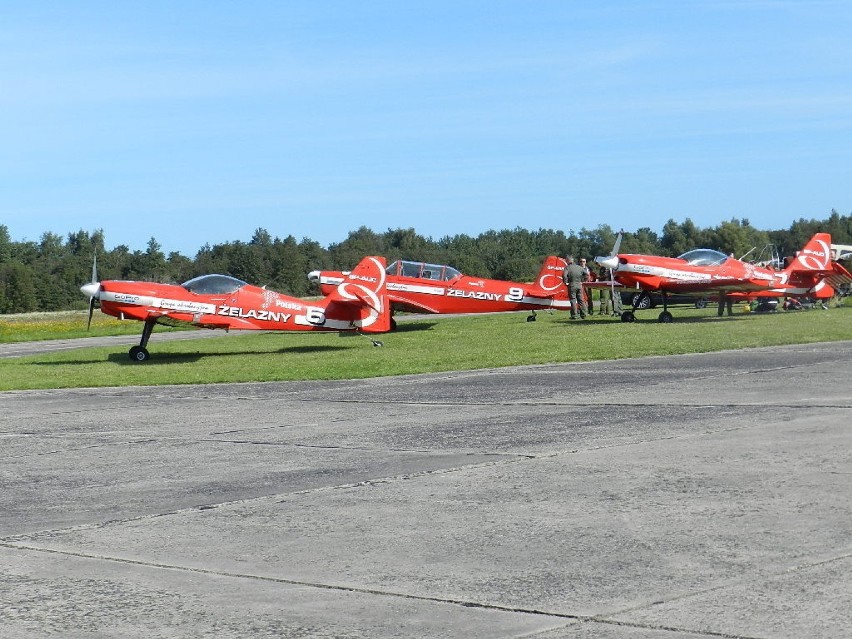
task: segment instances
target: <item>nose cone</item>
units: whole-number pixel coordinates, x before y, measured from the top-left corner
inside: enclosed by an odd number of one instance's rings
[[[618,257],[615,255],[611,256],[600,256],[595,258],[595,262],[600,265],[611,270],[615,270],[618,265]]]
[[[84,294],[91,298],[98,298],[101,286],[99,282],[94,282],[83,285],[80,289]]]

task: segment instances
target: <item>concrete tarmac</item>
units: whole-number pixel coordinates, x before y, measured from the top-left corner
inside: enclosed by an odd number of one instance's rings
[[[346,381],[0,392],[0,637],[8,637],[468,637],[498,637],[647,639],[850,637],[852,617],[852,341],[691,355]]]

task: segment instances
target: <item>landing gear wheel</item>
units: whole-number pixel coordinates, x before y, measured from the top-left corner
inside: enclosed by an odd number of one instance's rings
[[[629,311],[626,311],[621,314],[621,321],[624,322],[633,322],[635,321],[635,317],[633,312]]]
[[[130,349],[129,354],[130,360],[137,362],[143,362],[147,361],[150,357],[149,352],[143,347],[139,346],[135,346]]]
[[[658,321],[661,323],[670,323],[673,321],[673,317],[671,313],[667,311],[664,311],[659,314]]]
[[[536,320],[536,316],[534,315],[528,315],[526,319],[527,322],[535,322]]]

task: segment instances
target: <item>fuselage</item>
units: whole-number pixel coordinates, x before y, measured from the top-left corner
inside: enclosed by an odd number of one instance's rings
[[[152,319],[164,324],[187,323],[201,327],[252,330],[294,331],[307,330],[343,330],[353,327],[353,322],[358,319],[351,310],[343,307],[332,313],[320,302],[316,305],[306,304],[303,300],[251,285],[227,276],[211,275],[197,278],[182,285],[161,284],[150,282],[108,280],[100,282],[99,299],[102,312],[119,318],[146,321]]]
[[[510,281],[488,279],[466,276],[450,266],[398,260],[387,267],[387,293],[393,309],[415,312],[448,314],[538,310],[550,308],[565,310],[571,307],[562,279],[564,264],[546,262],[534,283],[527,284]],[[329,294],[345,277],[346,271],[315,271],[309,274],[309,278],[318,284],[323,295]]]
[[[732,290],[756,291],[776,288],[782,291],[788,284],[788,273],[762,267],[735,259],[715,251],[700,249],[676,258],[631,254],[620,254],[613,272],[614,279],[625,286],[645,289],[683,293],[694,291],[699,294],[715,290],[721,291]]]

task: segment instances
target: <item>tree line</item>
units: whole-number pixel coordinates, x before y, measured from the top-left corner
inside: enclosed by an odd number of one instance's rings
[[[415,229],[390,229],[380,234],[365,226],[350,232],[344,241],[324,247],[312,240],[274,237],[265,229],[257,229],[249,242],[238,241],[202,247],[192,259],[177,252],[166,254],[153,236],[145,249],[132,251],[125,244],[106,250],[104,230],[78,231],[65,237],[46,231],[39,241],[13,242],[6,226],[0,224],[0,314],[85,308],[87,303],[78,288],[91,280],[93,256],[97,255],[98,279],[149,280],[176,284],[206,273],[222,273],[293,296],[318,295],[318,290],[306,277],[311,270],[349,270],[365,255],[383,255],[390,261],[401,259],[448,264],[471,276],[518,281],[531,281],[547,255],[593,256],[610,254],[618,232],[607,225],[565,233],[561,230],[539,229],[490,230],[475,237],[464,235],[446,236],[436,240],[416,233]],[[699,228],[688,218],[681,223],[670,219],[659,234],[647,227],[624,233],[620,252],[675,256],[697,247],[713,248],[740,257],[747,254],[754,260],[763,248],[773,245],[780,256],[793,255],[816,232],[830,232],[834,243],[852,244],[852,215],[841,215],[833,210],[826,220],[800,219],[784,230],[759,230],[744,219],[732,219],[712,228]]]

